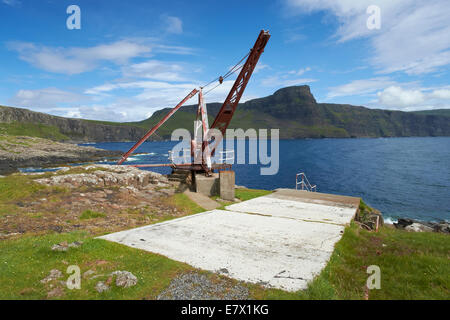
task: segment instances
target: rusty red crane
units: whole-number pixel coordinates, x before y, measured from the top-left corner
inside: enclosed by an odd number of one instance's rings
[[[243,57],[239,62],[224,75],[214,80],[205,86],[198,89],[194,89],[161,120],[142,137],[130,150],[126,152],[118,162],[118,164],[122,164],[129,156],[159,128],[177,111],[190,99],[199,93],[199,106],[197,114],[197,120],[201,119],[201,129],[203,129],[203,136],[206,137],[209,129],[218,129],[224,136],[236,109],[250,78],[269,39],[270,35],[268,31],[262,29],[253,47],[248,54]],[[220,82],[211,90],[223,83],[224,80],[240,69],[241,70],[235,81],[233,86],[223,104],[210,128],[208,128],[207,121],[207,115],[203,97],[203,89],[216,81]],[[159,167],[157,166],[180,167],[189,170],[209,172],[214,169],[220,169],[222,165],[214,165],[208,163],[209,155],[213,155],[221,140],[216,138],[213,142],[203,141],[201,148],[201,154],[208,153],[208,156],[202,156],[201,163],[165,164],[133,165],[136,167]],[[191,155],[194,156],[194,150],[201,147],[196,145],[194,140],[191,144]],[[246,59],[245,63],[241,64],[244,59]]]

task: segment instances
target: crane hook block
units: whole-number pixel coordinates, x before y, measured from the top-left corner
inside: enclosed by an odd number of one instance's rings
[[[219,83],[222,84],[224,80],[223,76],[220,76],[219,79]]]

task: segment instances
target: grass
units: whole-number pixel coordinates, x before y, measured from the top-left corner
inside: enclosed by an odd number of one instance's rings
[[[72,232],[70,233],[37,235],[33,234],[23,235],[13,239],[0,240],[0,299],[45,299],[50,289],[39,282],[53,269],[61,270],[67,280],[66,268],[70,265],[78,265],[83,273],[91,269],[102,276],[94,280],[82,279],[82,290],[72,290],[64,289],[63,299],[153,299],[169,284],[171,279],[181,272],[185,272],[194,269],[186,265],[158,255],[97,239],[87,232]],[[246,284],[250,290],[251,298],[258,299],[365,299],[365,286],[368,276],[366,272],[368,265],[378,265],[381,270],[381,289],[369,291],[369,299],[447,299],[450,295],[450,239],[448,235],[435,233],[412,233],[383,226],[378,233],[361,230],[355,223],[346,228],[342,239],[338,242],[327,266],[309,285],[306,290],[293,293],[272,289],[268,289],[252,284]],[[0,179],[0,215],[4,213],[14,213],[15,203],[33,201],[33,199],[58,197],[68,191],[62,188],[44,187],[34,182],[35,176],[11,175]],[[116,270],[128,270],[137,276],[139,281],[137,286],[126,289],[113,287],[110,291],[100,294],[94,290],[96,282],[107,280],[109,273]],[[206,211],[192,201],[182,192],[162,200],[175,207],[185,215]],[[272,191],[264,190],[236,189],[236,197],[243,201],[268,194]],[[65,241],[69,243],[80,240],[84,242],[80,248],[71,248],[66,252],[55,252],[50,249],[53,244]],[[106,214],[87,209],[81,214],[80,219],[102,219]],[[155,223],[181,216],[175,213],[168,213]],[[32,218],[41,219],[48,213],[44,212],[34,212]],[[369,208],[361,201],[360,209],[364,211]]]
[[[186,195],[183,193],[177,193],[172,197],[165,200],[174,205],[178,208],[177,209],[188,215],[194,214],[206,211],[206,210],[198,205],[193,201]]]
[[[33,180],[47,175],[48,173],[41,175],[26,176],[18,174],[14,174],[0,178],[0,216],[7,214],[11,215],[19,212],[17,205],[19,203],[31,202],[34,200],[42,198],[47,198],[51,201],[54,201],[68,191],[66,188],[57,186],[51,187],[45,186],[35,182]]]
[[[100,218],[106,217],[106,214],[104,213],[94,211],[90,210],[86,210],[84,211],[83,211],[79,218],[81,220],[91,219]]]
[[[235,192],[235,196],[242,201],[250,200],[251,199],[262,196],[272,193],[272,191],[265,190],[249,189],[236,189]]]
[[[26,198],[37,192],[46,188],[46,187],[32,181],[32,179],[28,176],[24,176],[16,174],[13,174],[0,179],[0,203],[4,203],[10,201],[22,199]]]
[[[69,140],[69,137],[63,134],[57,127],[38,123],[14,122],[12,123],[0,123],[0,134],[3,134],[13,136],[23,136],[36,137],[59,141]]]
[[[48,275],[50,270],[55,269],[62,271],[64,275],[61,280],[67,280],[69,276],[66,272],[69,265],[76,265],[80,267],[82,274],[88,270],[93,270],[100,275],[105,275],[92,280],[82,279],[80,290],[70,290],[64,287],[64,299],[154,299],[169,283],[171,279],[179,273],[193,269],[182,263],[176,262],[162,256],[131,248],[103,240],[90,238],[84,233],[53,234],[42,236],[27,236],[14,240],[0,241],[0,254],[2,263],[0,265],[0,299],[45,299],[50,289],[39,281]],[[139,279],[136,286],[124,289],[113,285],[110,291],[102,293],[97,293],[94,288],[98,281],[104,281],[108,278],[108,274],[117,270],[126,270],[131,272]],[[65,241],[69,243],[76,241],[84,241],[83,245],[79,248],[71,248],[66,252],[55,252],[50,249],[52,245]]]
[[[169,284],[171,279],[180,273],[195,270],[191,267],[156,254],[93,238],[83,231],[63,234],[51,234],[40,236],[26,236],[16,239],[0,241],[0,299],[44,299],[50,289],[39,282],[53,269],[61,270],[64,274],[64,281],[69,275],[64,273],[69,265],[78,265],[83,273],[90,269],[101,276],[95,279],[82,279],[82,290],[70,290],[65,287],[63,299],[154,299]],[[448,299],[450,292],[450,267],[448,263],[450,248],[450,242],[447,235],[434,233],[412,233],[383,227],[379,233],[364,231],[353,224],[346,229],[342,239],[338,242],[327,266],[304,291],[292,293],[274,289],[267,289],[254,284],[246,284],[253,299],[364,299],[367,276],[366,269],[368,265],[378,265],[381,270],[381,290],[370,290],[369,299]],[[140,282],[134,287],[124,289],[113,286],[110,291],[99,294],[94,289],[96,283],[107,279],[109,273],[116,270],[128,270],[137,276]],[[55,252],[50,249],[52,245],[65,241],[69,243],[75,241],[84,241],[80,248],[71,248],[66,252]]]
[[[346,229],[342,239],[338,242],[327,266],[315,280],[310,284],[306,290],[295,293],[287,293],[280,290],[272,290],[257,288],[253,288],[252,293],[256,298],[265,299],[364,299],[366,282],[369,275],[366,272],[368,266],[373,265],[379,266],[381,271],[381,290],[370,290],[368,299],[447,299],[450,295],[450,266],[449,262],[450,243],[448,235],[435,233],[412,233],[385,227],[381,228],[379,233],[364,231],[353,224]]]

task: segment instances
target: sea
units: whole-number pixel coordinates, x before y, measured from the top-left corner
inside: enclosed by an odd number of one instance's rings
[[[345,139],[313,139],[279,140],[278,172],[273,175],[261,175],[261,169],[270,165],[256,164],[234,164],[233,169],[236,173],[236,184],[251,188],[272,190],[278,188],[296,188],[296,174],[304,172],[311,184],[316,185],[319,192],[360,197],[369,205],[381,211],[387,222],[394,222],[399,218],[410,218],[425,221],[433,221],[450,220],[450,137],[408,137],[406,138],[367,138]],[[164,142],[145,142],[124,164],[152,164],[169,163],[168,154],[178,142],[166,141]],[[124,152],[130,149],[134,143],[114,142],[82,144],[110,150],[119,150]],[[233,143],[227,141],[225,150],[237,149],[237,142]],[[150,170],[162,173],[169,173],[170,168],[151,168]],[[249,162],[248,147],[249,141],[247,141],[247,162]],[[102,163],[115,163],[107,161]]]

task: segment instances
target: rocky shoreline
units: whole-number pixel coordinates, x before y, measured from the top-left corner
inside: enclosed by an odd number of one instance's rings
[[[450,234],[450,223],[445,221],[437,222],[427,222],[410,219],[404,218],[400,218],[397,223],[393,223],[395,228],[413,232],[436,232]]]
[[[57,142],[41,138],[29,137],[0,135],[0,175],[6,175],[18,171],[19,168],[30,167],[47,167],[67,164],[70,163],[96,161],[111,158],[116,159],[123,153],[119,151],[112,151],[89,147],[79,146],[75,144]]]

